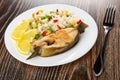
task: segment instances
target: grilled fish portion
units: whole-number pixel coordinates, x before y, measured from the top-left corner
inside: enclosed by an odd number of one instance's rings
[[[32,41],[32,45],[31,43],[33,51],[32,54],[26,59],[29,59],[39,55],[39,56],[46,57],[58,54],[59,53],[61,53],[71,48],[79,39],[79,33],[83,33],[85,30],[85,28],[89,25],[84,24],[86,23],[80,23],[82,24],[75,28],[69,28],[61,29],[49,35],[37,40],[33,42]]]
[[[31,45],[38,47],[39,46],[41,48],[40,55],[41,56],[45,57],[54,55],[62,52],[65,51],[71,47],[77,42],[78,34],[78,30],[75,28],[65,28],[67,29],[63,29],[56,31],[56,32],[44,37],[43,38],[36,41]]]

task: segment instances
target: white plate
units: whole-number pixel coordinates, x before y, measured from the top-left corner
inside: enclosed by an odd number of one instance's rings
[[[91,49],[95,42],[97,38],[98,32],[97,26],[94,20],[88,13],[83,10],[76,7],[70,6],[71,5],[57,4],[50,4],[48,5],[47,5],[36,7],[32,9],[28,10],[24,12],[18,16],[11,22],[6,30],[5,35],[5,44],[7,48],[11,55],[17,59],[18,60],[22,62],[30,65],[39,66],[55,66],[65,64],[73,61],[83,56],[84,55]],[[84,33],[80,35],[80,39],[79,41],[74,47],[67,51],[61,54],[50,57],[45,58],[41,57],[38,56],[38,57],[33,58],[29,60],[28,59],[27,61],[25,56],[21,56],[16,49],[15,45],[15,41],[12,40],[10,36],[11,33],[16,26],[17,25],[22,21],[22,20],[31,18],[32,17],[31,15],[32,13],[37,11],[38,10],[39,10],[42,9],[46,11],[50,10],[63,9],[68,9],[69,11],[73,13],[84,22],[88,24],[89,26],[85,31]]]

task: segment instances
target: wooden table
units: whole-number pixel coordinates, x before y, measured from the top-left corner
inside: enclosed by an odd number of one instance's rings
[[[120,0],[0,0],[0,80],[120,80]],[[59,3],[71,5],[75,6],[84,10],[90,14],[95,20],[98,26],[99,32],[98,38],[94,46],[86,55],[79,59],[71,63],[59,66],[53,67],[38,67],[30,66],[20,62],[11,56],[7,50],[5,46],[4,39],[4,33],[9,23],[17,16],[21,13],[31,8],[42,5],[46,4],[50,4],[53,3]],[[108,40],[107,45],[105,51],[105,66],[104,71],[100,77],[95,77],[93,73],[93,66],[96,59],[97,58],[100,47],[100,45],[103,39],[103,34],[104,28],[103,30],[102,24],[106,8],[108,3],[112,3],[112,4],[116,5],[117,11],[116,15],[114,28],[111,31],[108,37]]]

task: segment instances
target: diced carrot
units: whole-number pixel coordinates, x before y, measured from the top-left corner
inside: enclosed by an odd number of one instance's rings
[[[38,20],[35,20],[36,23]]]

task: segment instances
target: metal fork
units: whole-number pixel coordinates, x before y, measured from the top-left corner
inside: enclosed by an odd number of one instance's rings
[[[100,49],[99,54],[94,65],[94,68],[93,68],[95,76],[100,76],[103,71],[104,65],[104,51],[106,44],[107,37],[109,32],[112,28],[114,24],[114,19],[115,17],[116,7],[112,5],[110,6],[106,9],[106,11],[103,23],[104,33],[104,37],[101,48]]]

